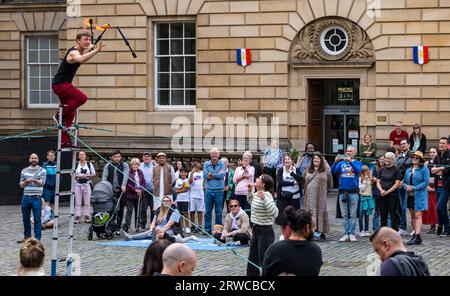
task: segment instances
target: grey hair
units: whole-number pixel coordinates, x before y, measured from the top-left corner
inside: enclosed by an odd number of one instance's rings
[[[395,154],[392,152],[386,152],[385,155],[385,159],[387,158],[393,160],[391,161],[395,161]]]

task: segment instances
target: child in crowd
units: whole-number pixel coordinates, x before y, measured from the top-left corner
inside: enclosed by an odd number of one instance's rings
[[[41,228],[44,229],[48,228],[52,228],[54,223],[53,216],[53,214],[50,206],[46,204],[46,203],[43,197],[42,199],[41,214]],[[34,221],[32,217],[31,219],[31,223],[34,224]]]
[[[373,210],[375,207],[374,200],[372,194],[372,182],[371,171],[368,166],[364,165],[361,170],[359,186],[360,190],[360,210],[359,221],[360,235],[361,237],[370,236],[368,231],[369,227],[369,216],[372,215]]]
[[[221,237],[224,229],[224,226],[219,224],[215,224],[213,227],[213,229],[212,233],[214,238],[213,243],[219,243],[216,241],[221,241],[219,242],[224,243],[226,242],[224,238],[223,240]]]
[[[189,205],[190,197],[189,193],[190,187],[189,181],[187,177],[189,171],[184,167],[180,169],[180,176],[177,180],[175,185],[175,189],[177,196],[176,205],[178,210],[185,219],[182,219],[180,222],[182,228],[186,233],[190,233],[192,231],[189,227]]]
[[[157,228],[155,238],[158,239],[166,239],[172,243],[188,243],[186,242],[193,241],[198,242],[199,240],[196,236],[192,235],[188,237],[182,237],[181,234],[173,235],[169,235],[161,230],[163,229],[161,228]]]
[[[46,276],[43,268],[45,254],[43,245],[39,240],[32,238],[28,238],[23,244],[20,249],[20,261],[21,265],[17,272],[17,276]]]
[[[189,174],[190,191],[189,189],[190,201],[190,218],[193,223],[195,223],[195,215],[197,212],[197,224],[199,227],[203,227],[203,214],[205,210],[204,193],[204,182],[203,173],[201,165],[198,161],[194,161],[192,165],[194,166]],[[191,231],[195,233],[199,232],[199,229],[192,224]]]

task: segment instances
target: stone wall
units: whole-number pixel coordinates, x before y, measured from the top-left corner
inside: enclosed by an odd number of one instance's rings
[[[67,44],[61,35],[61,51],[71,44],[83,23],[83,18],[93,18],[95,23],[120,25],[139,57],[134,60],[117,32],[113,30],[104,34],[105,50],[88,63],[82,66],[74,82],[89,95],[89,102],[81,108],[80,119],[83,124],[113,130],[109,132],[98,130],[82,130],[80,134],[94,144],[98,136],[113,137],[127,145],[126,136],[143,136],[143,143],[158,143],[158,137],[170,137],[176,132],[170,127],[173,117],[184,116],[192,120],[193,112],[186,110],[154,110],[153,21],[197,20],[197,108],[203,109],[205,116],[211,115],[223,119],[227,116],[243,116],[257,112],[271,113],[280,118],[280,137],[291,140],[294,147],[302,149],[307,136],[307,87],[300,79],[306,70],[292,68],[288,61],[291,43],[298,32],[313,20],[323,17],[338,16],[352,20],[364,29],[370,37],[375,50],[376,64],[361,75],[364,82],[361,88],[361,133],[371,132],[379,143],[385,143],[389,132],[396,120],[403,120],[409,133],[413,123],[421,123],[428,138],[434,140],[449,133],[450,113],[450,2],[446,0],[380,0],[379,16],[372,17],[367,12],[367,0],[253,0],[247,1],[180,0],[82,0],[82,18],[67,18]],[[21,83],[20,51],[23,47],[20,42],[19,20],[12,20],[13,12],[3,12],[0,7],[0,73],[1,77],[0,98],[0,130],[17,130],[38,128],[47,125],[53,110],[29,110],[24,107]],[[412,58],[412,46],[423,44],[430,47],[430,62],[422,66],[414,64]],[[248,46],[252,52],[252,64],[244,68],[236,64],[235,49]],[[335,69],[334,73],[345,75],[355,69]],[[42,18],[40,13],[32,12],[36,23]],[[328,69],[324,68],[319,74],[326,76]]]

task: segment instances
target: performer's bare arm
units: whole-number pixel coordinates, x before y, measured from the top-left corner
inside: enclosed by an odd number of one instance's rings
[[[100,42],[95,45],[93,50],[82,54],[77,50],[75,50],[71,51],[67,57],[67,62],[71,64],[77,63],[84,63],[91,59],[92,57],[102,50],[102,48],[106,46],[107,45],[102,44],[102,42]]]

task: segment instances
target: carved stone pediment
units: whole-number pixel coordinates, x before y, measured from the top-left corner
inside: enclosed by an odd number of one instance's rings
[[[369,66],[373,64],[375,60],[374,55],[374,49],[371,40],[365,31],[357,24],[347,19],[334,17],[335,18],[325,18],[319,19],[305,26],[297,35],[294,39],[291,47],[290,60],[292,64],[300,66],[304,65],[308,66],[319,65],[352,65]]]

